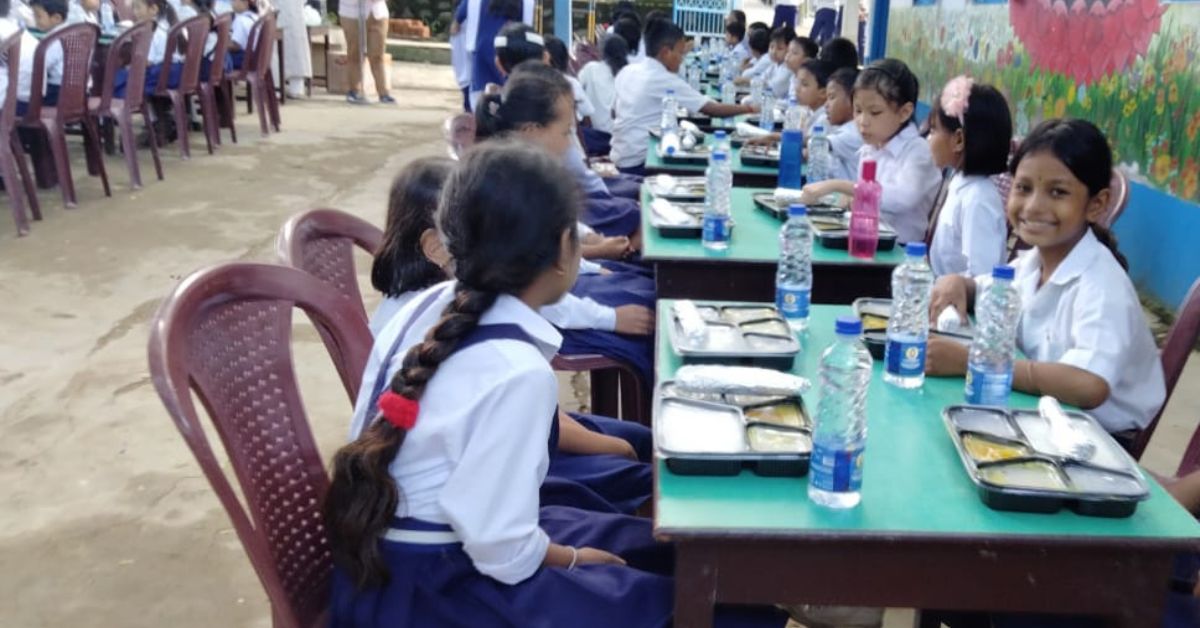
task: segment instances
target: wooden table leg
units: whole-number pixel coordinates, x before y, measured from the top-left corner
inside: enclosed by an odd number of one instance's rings
[[[717,573],[715,562],[709,559],[704,549],[687,543],[678,543],[676,547],[676,553],[674,621],[675,626],[691,628],[712,628],[717,586]]]
[[[1168,577],[1171,572],[1173,557],[1160,555],[1153,557],[1145,557],[1136,571],[1123,573],[1120,577],[1128,578],[1129,589],[1122,608],[1122,615],[1109,622],[1112,626],[1121,628],[1152,627],[1161,626],[1165,610],[1165,605],[1168,595]]]

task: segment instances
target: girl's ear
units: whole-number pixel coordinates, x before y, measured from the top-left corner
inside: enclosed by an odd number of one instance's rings
[[[568,227],[562,233],[560,237],[560,256],[558,261],[555,265],[555,270],[560,274],[577,274],[579,261],[581,250],[576,233],[572,228]]]
[[[1107,213],[1111,196],[1111,189],[1105,188],[1089,199],[1086,208],[1086,218],[1089,223],[1099,223],[1104,219]]]
[[[965,136],[963,128],[960,128],[955,130],[951,138],[953,151],[956,153],[965,153]]]
[[[449,269],[452,259],[445,247],[436,229],[430,228],[421,233],[420,244],[423,254],[428,260],[449,273]]]
[[[915,108],[915,103],[909,102],[899,107],[898,112],[900,116],[905,122],[907,125],[907,121],[911,119]]]

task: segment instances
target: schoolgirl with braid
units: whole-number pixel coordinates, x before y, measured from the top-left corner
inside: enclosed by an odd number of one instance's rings
[[[539,507],[539,487],[546,473],[556,423],[557,381],[549,363],[562,337],[536,310],[559,300],[574,282],[580,258],[576,227],[580,197],[564,167],[544,151],[525,144],[496,141],[476,148],[455,166],[439,200],[436,224],[454,263],[454,280],[428,289],[402,310],[390,340],[402,346],[409,335],[417,339],[384,373],[386,391],[376,400],[360,401],[360,410],[373,409],[360,436],[336,453],[324,514],[335,564],[329,622],[333,627],[426,628],[435,626],[623,628],[670,627],[673,589],[671,552],[653,542],[649,520],[564,507]],[[784,626],[784,621],[774,610],[719,613],[718,626]]]

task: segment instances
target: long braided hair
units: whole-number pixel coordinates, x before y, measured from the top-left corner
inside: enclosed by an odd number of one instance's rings
[[[477,328],[481,317],[502,294],[518,294],[562,258],[561,242],[565,232],[577,243],[576,224],[581,201],[570,175],[560,163],[542,150],[525,144],[500,140],[476,147],[454,168],[441,194],[436,219],[455,264],[455,296],[421,343],[411,347],[390,384],[391,391],[418,402],[440,366],[456,351],[461,340]],[[324,505],[324,517],[330,535],[333,558],[362,589],[379,585],[388,580],[378,541],[400,504],[400,493],[388,469],[401,447],[408,432],[376,416],[359,438],[340,449],[333,459],[332,483]]]

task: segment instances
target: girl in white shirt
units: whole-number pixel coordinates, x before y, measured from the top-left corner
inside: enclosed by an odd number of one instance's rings
[[[828,126],[826,130],[834,160],[834,178],[848,180],[858,178],[858,152],[863,142],[853,118],[853,88],[858,72],[855,67],[844,67],[834,71],[826,85],[826,100],[825,109]]]
[[[555,438],[557,381],[548,362],[561,338],[535,311],[560,299],[574,281],[580,255],[575,228],[579,194],[557,159],[531,146],[497,142],[473,149],[451,174],[436,212],[439,231],[454,261],[456,280],[430,289],[402,311],[390,327],[386,341],[405,353],[382,369],[384,392],[373,402],[373,389],[361,393],[355,417],[365,417],[362,431],[336,454],[324,511],[335,565],[329,614],[331,627],[425,628],[432,626],[495,626],[664,627],[670,624],[673,581],[663,573],[673,561],[652,542],[649,520],[562,507],[539,508],[539,488],[549,465],[549,445]]]
[[[603,60],[590,62],[581,69],[578,78],[594,109],[592,120],[595,129],[611,134],[613,126],[612,113],[616,98],[615,77],[628,63],[628,44],[622,37],[611,35],[605,38],[602,44]]]
[[[861,72],[856,80],[853,100],[856,122],[864,143],[859,152],[859,161],[874,160],[877,164],[877,180],[882,188],[880,208],[881,218],[897,232],[900,242],[917,242],[925,239],[929,216],[941,181],[941,173],[934,164],[927,142],[920,136],[913,118],[919,91],[918,80],[903,62],[893,59],[885,59],[873,63]],[[831,180],[805,185],[802,202],[813,203],[831,193],[852,194],[854,182],[850,180]]]
[[[948,183],[944,202],[934,210],[928,239],[930,263],[935,275],[960,274],[971,276],[988,274],[994,266],[1004,263],[1006,258],[1007,228],[1002,198],[991,177],[1006,170],[1012,135],[1012,123],[1008,105],[1003,95],[992,86],[976,84],[969,77],[961,76],[951,80],[945,87],[931,112],[928,142],[935,165],[941,169],[950,168],[954,172]]]
[[[1020,238],[1034,247],[1015,260],[1014,286],[1020,295],[1022,310],[1016,345],[1029,359],[1016,361],[1011,382],[1014,389],[1036,395],[1049,395],[1090,412],[1109,432],[1120,433],[1144,428],[1158,412],[1165,398],[1165,384],[1159,355],[1114,236],[1098,222],[1105,216],[1110,199],[1111,153],[1105,136],[1088,121],[1070,119],[1044,121],[1022,142],[1012,159],[1013,186],[1007,204],[1007,217]],[[931,315],[935,319],[945,307],[954,306],[964,316],[978,291],[976,280],[959,275],[940,277],[933,290]],[[967,348],[933,337],[928,346],[927,372],[934,375],[960,375],[966,372]],[[1119,439],[1132,439],[1132,433],[1118,434]]]

